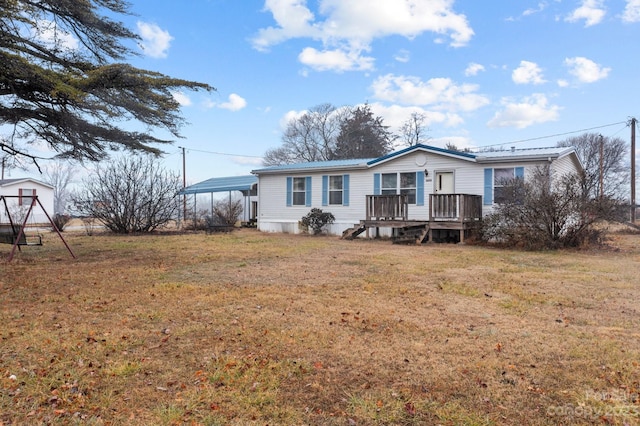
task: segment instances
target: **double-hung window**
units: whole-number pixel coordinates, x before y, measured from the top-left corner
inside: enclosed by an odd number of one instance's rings
[[[311,176],[305,177],[286,177],[286,206],[311,206]]]
[[[504,203],[509,197],[513,195],[511,186],[513,185],[516,179],[524,179],[524,167],[510,167],[508,168],[489,168],[485,169],[484,186],[485,186],[484,195],[484,204],[487,205]]]
[[[382,173],[381,178],[382,183],[381,190],[381,195],[394,195],[398,194],[403,195],[408,195],[408,204],[416,204],[416,185],[417,181],[415,172],[409,173]]]
[[[322,205],[327,206],[331,205],[338,206],[336,205],[349,206],[349,177],[348,173],[343,175],[322,175]]]
[[[515,175],[514,168],[495,168],[494,171],[494,203],[504,203],[508,195],[508,187],[513,184],[514,179]]]
[[[393,195],[397,194],[397,173],[383,173],[382,176],[382,186],[381,195]]]
[[[400,186],[399,191],[401,195],[408,195],[408,204],[416,204],[416,172],[412,173],[400,173]]]
[[[304,177],[293,177],[293,187],[292,192],[293,200],[292,205],[305,205],[306,190],[305,179]]]
[[[19,191],[19,205],[22,206],[29,206],[33,203],[33,198],[36,194],[36,190],[34,189],[26,189],[20,188]]]
[[[407,195],[408,203],[420,206],[424,206],[424,185],[425,175],[423,171],[415,172],[385,173],[374,173],[374,195]]]
[[[338,175],[336,176],[329,176],[329,205],[339,205],[343,204],[343,175]]]

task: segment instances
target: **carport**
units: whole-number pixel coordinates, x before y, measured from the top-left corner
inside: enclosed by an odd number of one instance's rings
[[[231,201],[232,192],[237,191],[241,192],[243,196],[243,212],[242,223],[245,225],[252,225],[256,223],[258,202],[257,197],[257,193],[258,177],[254,175],[242,175],[244,176],[221,177],[212,178],[186,187],[179,192],[179,195],[194,195],[194,211],[197,211],[196,206],[196,198],[197,194],[211,194],[211,214],[213,217],[214,193],[225,192],[229,192],[229,200]]]

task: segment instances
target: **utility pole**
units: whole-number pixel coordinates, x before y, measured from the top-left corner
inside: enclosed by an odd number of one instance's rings
[[[636,191],[635,178],[636,180],[635,171],[635,159],[636,155],[635,140],[636,118],[631,118],[631,222],[635,224],[636,218]]]
[[[603,137],[600,133],[600,138],[599,153],[600,157],[599,168],[599,188],[600,200],[604,199],[603,198],[604,175],[603,177],[604,169],[604,144]]]
[[[179,147],[182,151],[182,158],[183,180],[183,189],[186,188],[186,158],[185,147]],[[183,193],[183,221],[186,221],[187,209],[187,195]]]

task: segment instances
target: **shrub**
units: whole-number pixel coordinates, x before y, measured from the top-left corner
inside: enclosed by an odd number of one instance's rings
[[[325,226],[334,222],[335,218],[333,214],[329,212],[324,212],[320,209],[316,208],[312,208],[310,212],[305,216],[301,220],[302,225],[309,229],[313,230],[313,234],[320,234]]]
[[[64,231],[64,227],[69,223],[71,219],[71,215],[61,214],[58,213],[53,216],[52,219],[53,222],[59,231],[62,232]]]
[[[482,240],[527,249],[553,249],[584,246],[603,242],[605,230],[593,226],[601,220],[615,220],[619,210],[619,201],[606,197],[594,199],[585,194],[582,188],[580,177],[575,175],[565,175],[553,181],[549,167],[543,167],[534,170],[533,174],[526,182],[521,179],[516,179],[505,187],[504,201],[498,205],[493,213],[484,218],[481,234]]]

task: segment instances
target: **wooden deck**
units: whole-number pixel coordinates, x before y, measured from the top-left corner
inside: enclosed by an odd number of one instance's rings
[[[481,196],[466,194],[431,194],[429,200],[429,221],[409,219],[407,195],[367,195],[366,218],[343,232],[343,239],[353,239],[364,232],[375,231],[375,236],[379,236],[379,228],[392,228],[392,240],[397,243],[415,243],[419,244],[427,240],[431,242],[439,238],[435,238],[436,234],[456,235],[457,242],[464,242],[465,238],[472,233],[481,221],[482,215],[482,205]]]

